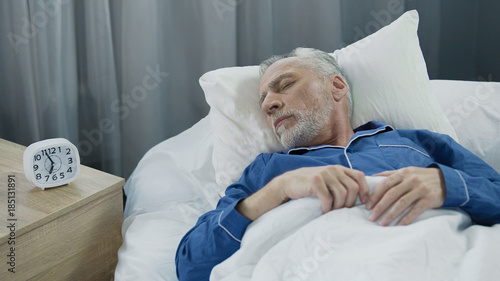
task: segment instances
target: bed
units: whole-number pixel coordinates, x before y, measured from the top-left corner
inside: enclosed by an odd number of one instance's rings
[[[484,226],[474,224],[465,213],[454,209],[429,210],[408,227],[378,227],[366,219],[367,213],[362,205],[321,215],[316,198],[306,198],[287,203],[261,217],[250,225],[243,238],[240,250],[212,270],[211,280],[472,280],[497,280],[500,275],[500,225]],[[265,124],[264,116],[259,112],[257,90],[259,80],[257,66],[222,68],[207,73],[199,79],[211,111],[208,115],[186,131],[157,145],[145,154],[124,187],[127,198],[122,229],[123,243],[118,253],[119,260],[115,272],[115,280],[176,280],[175,253],[180,240],[202,214],[214,208],[227,186],[238,179],[242,171],[259,153],[277,151],[282,148]],[[487,81],[483,76],[476,81],[429,80],[417,37],[418,13],[412,10],[378,32],[331,54],[337,59],[351,87],[354,103],[353,126],[372,120],[382,121],[398,128],[419,128],[447,134],[500,172],[500,83]],[[372,187],[379,179],[369,178]]]

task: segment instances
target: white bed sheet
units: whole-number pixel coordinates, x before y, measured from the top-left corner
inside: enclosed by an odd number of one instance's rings
[[[177,280],[175,270],[175,252],[180,239],[195,223],[199,215],[214,208],[219,198],[212,162],[212,143],[209,117],[205,117],[192,127],[181,134],[157,145],[144,156],[127,182],[124,188],[127,199],[122,229],[123,243],[118,253],[119,260],[115,272],[115,280]],[[490,82],[486,83],[442,80],[437,81],[433,80],[431,84],[443,109],[454,126],[461,143],[495,168],[500,172],[500,147],[499,143],[500,133],[500,117],[497,109],[500,108],[500,83]],[[464,258],[476,263],[491,263],[484,254],[476,251],[469,253]],[[488,243],[480,233],[471,228],[471,233],[478,233],[467,242],[474,244]],[[488,229],[500,237],[500,231],[498,227]],[[478,105],[473,105],[470,100],[476,98]],[[495,258],[500,261],[500,252]],[[460,107],[468,109],[460,111]],[[461,117],[458,122],[457,115]]]
[[[122,229],[123,243],[118,252],[119,261],[115,271],[115,280],[177,280],[175,269],[175,254],[178,243],[186,232],[193,226],[200,215],[214,208],[219,198],[215,181],[213,167],[211,162],[212,146],[208,116],[200,121],[188,130],[175,137],[165,141],[152,148],[142,159],[124,186],[124,190],[127,198]]]

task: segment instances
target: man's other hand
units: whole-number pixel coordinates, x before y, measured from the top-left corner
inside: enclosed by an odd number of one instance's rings
[[[379,224],[383,226],[387,226],[407,210],[409,211],[397,222],[397,225],[407,225],[414,221],[417,217],[427,210],[441,207],[446,197],[446,189],[443,174],[439,168],[429,168],[408,167],[397,170],[383,172],[373,176],[387,176],[372,192],[366,205],[366,208],[371,211],[369,218],[372,221],[376,221],[380,218]]]

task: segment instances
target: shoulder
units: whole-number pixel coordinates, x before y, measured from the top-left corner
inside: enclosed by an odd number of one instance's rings
[[[435,144],[440,143],[448,145],[454,145],[458,143],[452,138],[448,135],[431,131],[426,129],[408,130],[410,129],[400,129],[395,131],[399,136],[407,138],[419,143],[428,144],[432,143]]]
[[[272,160],[283,155],[285,155],[281,152],[275,152],[273,153],[262,153],[256,156],[254,160],[247,166],[244,172],[244,174],[259,174],[263,172]]]
[[[425,129],[396,129],[391,125],[380,122],[375,121],[371,121],[355,129],[358,130],[377,130],[377,135],[383,138],[388,138],[401,137],[410,139],[419,142],[440,141],[448,143],[458,143],[448,135],[435,132]]]
[[[283,154],[282,152],[275,152],[273,153],[262,153],[256,156],[254,160],[252,161],[251,165],[260,166],[266,166],[270,161],[272,159],[277,156],[274,155]]]

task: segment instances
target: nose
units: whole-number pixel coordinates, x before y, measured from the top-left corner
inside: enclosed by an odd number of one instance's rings
[[[269,115],[275,112],[275,111],[279,111],[283,106],[283,103],[279,95],[271,92],[268,92],[268,93],[261,106],[262,110],[267,114]]]

